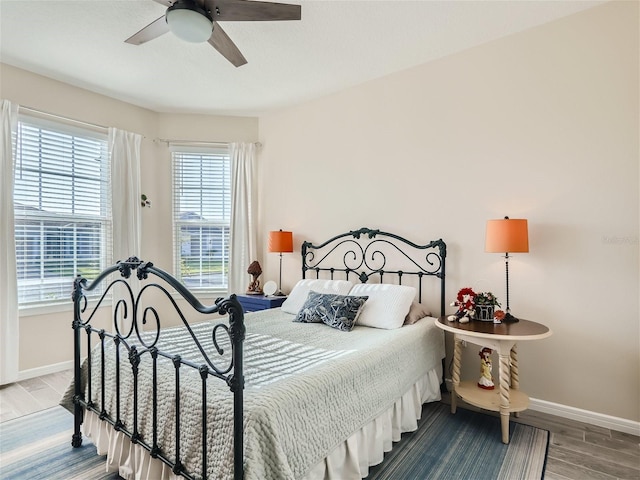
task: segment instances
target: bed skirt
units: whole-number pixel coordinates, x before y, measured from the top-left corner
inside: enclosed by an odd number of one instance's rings
[[[310,470],[303,480],[358,480],[366,477],[370,467],[382,462],[385,452],[391,451],[393,442],[399,441],[402,433],[416,430],[418,421],[421,417],[422,403],[440,400],[440,384],[442,376],[441,368],[437,367],[428,372],[407,391],[394,402],[393,406],[364,426],[335,448],[329,455]],[[121,432],[116,432],[111,425],[100,420],[97,414],[86,410],[82,429],[87,437],[91,438],[97,449],[97,455],[107,455],[106,472],[117,472],[125,480],[179,480],[184,478],[174,474],[169,466],[158,459],[152,458],[147,450],[139,445],[133,444],[127,436]]]

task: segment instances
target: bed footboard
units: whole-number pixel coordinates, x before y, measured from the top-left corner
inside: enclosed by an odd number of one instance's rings
[[[74,307],[73,329],[74,341],[74,432],[72,438],[72,447],[80,447],[82,443],[81,427],[85,409],[93,412],[117,431],[122,432],[135,444],[142,446],[154,457],[169,465],[174,473],[191,479],[207,477],[207,432],[212,427],[207,425],[207,381],[212,377],[225,381],[233,395],[233,427],[234,479],[243,479],[243,344],[245,333],[243,309],[234,295],[216,300],[214,305],[205,306],[182,284],[169,274],[147,262],[131,257],[106,269],[92,282],[79,275],[74,282],[72,296]],[[199,374],[201,381],[202,472],[187,472],[181,458],[181,417],[180,402],[181,372],[189,368]],[[159,343],[162,332],[159,313],[160,307],[143,304],[142,299],[149,290],[160,291],[163,298],[171,304],[204,360],[201,364],[181,357],[181,352],[163,350]],[[172,362],[174,367],[175,391],[175,453],[170,459],[158,446],[158,377],[157,366],[159,359]],[[231,352],[226,355],[222,368],[210,359],[211,352],[205,350],[193,331],[169,289],[175,290],[196,312],[205,315],[215,314],[228,315],[228,323],[211,324],[211,334],[219,362],[225,352],[220,343],[230,344]],[[115,351],[115,408],[108,411],[105,405],[105,347],[110,341]],[[91,326],[97,311],[109,297],[113,297],[113,323],[111,333]],[[150,395],[152,399],[152,435],[143,435],[139,432],[138,401]],[[133,379],[133,397],[120,398],[120,376],[121,366],[130,368]],[[151,374],[152,392],[137,390],[142,358],[153,366]],[[133,421],[125,422],[121,413],[123,403],[132,404]],[[88,292],[97,291],[99,286],[104,289],[96,304],[89,307]],[[100,356],[100,372],[95,372],[96,378],[92,378],[92,355]],[[94,402],[92,395],[92,383],[99,381],[101,398]],[[150,275],[161,280],[168,286],[146,281]],[[137,285],[131,283],[133,271],[141,282]],[[83,367],[83,331],[87,359]],[[109,281],[110,274],[120,273],[120,277]],[[124,291],[122,298],[116,298],[115,290]],[[219,343],[218,336],[222,336],[225,340]]]

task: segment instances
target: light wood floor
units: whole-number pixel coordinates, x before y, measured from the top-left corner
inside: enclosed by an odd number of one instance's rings
[[[619,479],[640,480],[640,437],[619,432],[534,411],[528,410],[512,420],[550,431],[551,437],[545,480],[610,480]],[[2,422],[57,405],[72,376],[71,371],[65,371],[0,387],[0,422]],[[460,408],[476,409],[459,401]],[[446,394],[442,401],[449,404],[449,398]]]
[[[72,369],[61,372],[47,375],[6,385],[0,387],[0,422],[4,422],[31,413],[49,408],[58,405],[73,376]]]

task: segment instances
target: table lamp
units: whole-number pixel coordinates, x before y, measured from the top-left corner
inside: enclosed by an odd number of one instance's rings
[[[488,220],[486,228],[485,251],[489,253],[505,253],[506,283],[506,315],[503,321],[508,322],[516,322],[519,320],[510,313],[509,296],[509,253],[525,253],[529,252],[528,237],[528,225],[526,219],[511,219],[505,216],[504,219],[492,220]]]
[[[292,232],[288,231],[282,231],[282,229],[276,231],[269,231],[268,251],[272,253],[280,253],[280,269],[278,287],[278,291],[273,295],[279,296],[283,296],[284,294],[281,289],[282,263],[282,253],[292,253],[293,249]]]

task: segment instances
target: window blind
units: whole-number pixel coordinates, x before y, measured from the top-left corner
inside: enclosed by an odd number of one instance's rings
[[[94,277],[111,262],[111,243],[110,177],[106,135],[99,133],[41,119],[21,116],[16,134],[14,204],[16,251],[19,305],[23,306],[41,302],[69,301],[72,282],[77,273],[89,278]]]
[[[228,148],[184,147],[172,147],[173,173],[173,195],[174,251],[176,276],[189,288],[200,289],[226,289],[228,284],[229,238],[231,211],[231,178]]]

